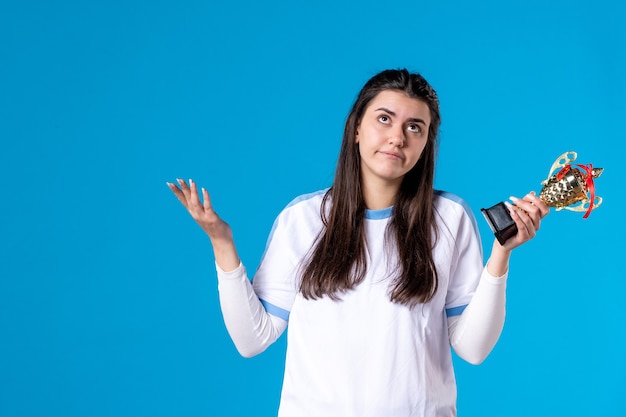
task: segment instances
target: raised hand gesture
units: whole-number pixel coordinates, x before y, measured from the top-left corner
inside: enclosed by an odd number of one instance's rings
[[[209,237],[214,250],[215,259],[219,267],[226,271],[233,270],[238,267],[240,262],[235,248],[232,231],[229,225],[221,219],[212,207],[210,198],[207,190],[202,187],[202,202],[200,199],[196,184],[193,180],[189,179],[189,186],[183,179],[177,179],[178,185],[171,183],[167,183],[168,186],[192,217],[207,234]]]

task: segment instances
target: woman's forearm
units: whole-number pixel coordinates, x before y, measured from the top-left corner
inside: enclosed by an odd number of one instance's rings
[[[262,352],[280,336],[287,326],[287,322],[266,312],[255,292],[247,275],[246,269],[242,264],[238,264],[237,268],[227,273],[218,265],[217,269],[218,275],[220,304],[225,324],[229,334],[240,354],[245,357],[252,357]]]

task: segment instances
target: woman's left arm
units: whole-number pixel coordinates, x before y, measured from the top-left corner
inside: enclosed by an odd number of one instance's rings
[[[549,207],[532,192],[521,199],[511,197],[514,205],[507,204],[512,217],[518,229],[518,233],[509,239],[502,245],[495,239],[491,255],[482,275],[473,298],[461,315],[448,318],[448,326],[450,342],[455,351],[460,357],[473,364],[479,364],[488,356],[499,338],[503,327],[506,310],[506,284],[510,256],[513,249],[533,238],[539,228],[541,219],[549,213]]]

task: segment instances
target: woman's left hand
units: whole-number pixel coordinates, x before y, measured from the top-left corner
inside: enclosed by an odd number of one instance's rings
[[[521,199],[516,197],[510,197],[513,204],[506,202],[512,217],[516,224],[518,230],[517,234],[510,238],[504,243],[503,248],[510,251],[533,238],[540,227],[541,219],[549,213],[549,207],[540,199],[536,195],[534,191],[529,193]]]

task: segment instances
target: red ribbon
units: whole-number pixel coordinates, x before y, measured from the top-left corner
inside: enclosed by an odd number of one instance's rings
[[[592,164],[585,165],[579,164],[575,165],[580,168],[586,172],[585,184],[590,195],[590,203],[588,208],[586,212],[583,216],[583,218],[587,218],[591,212],[593,208],[595,197],[595,189],[592,172],[593,172]],[[571,165],[567,163],[556,175],[556,179],[561,180],[571,169]]]

